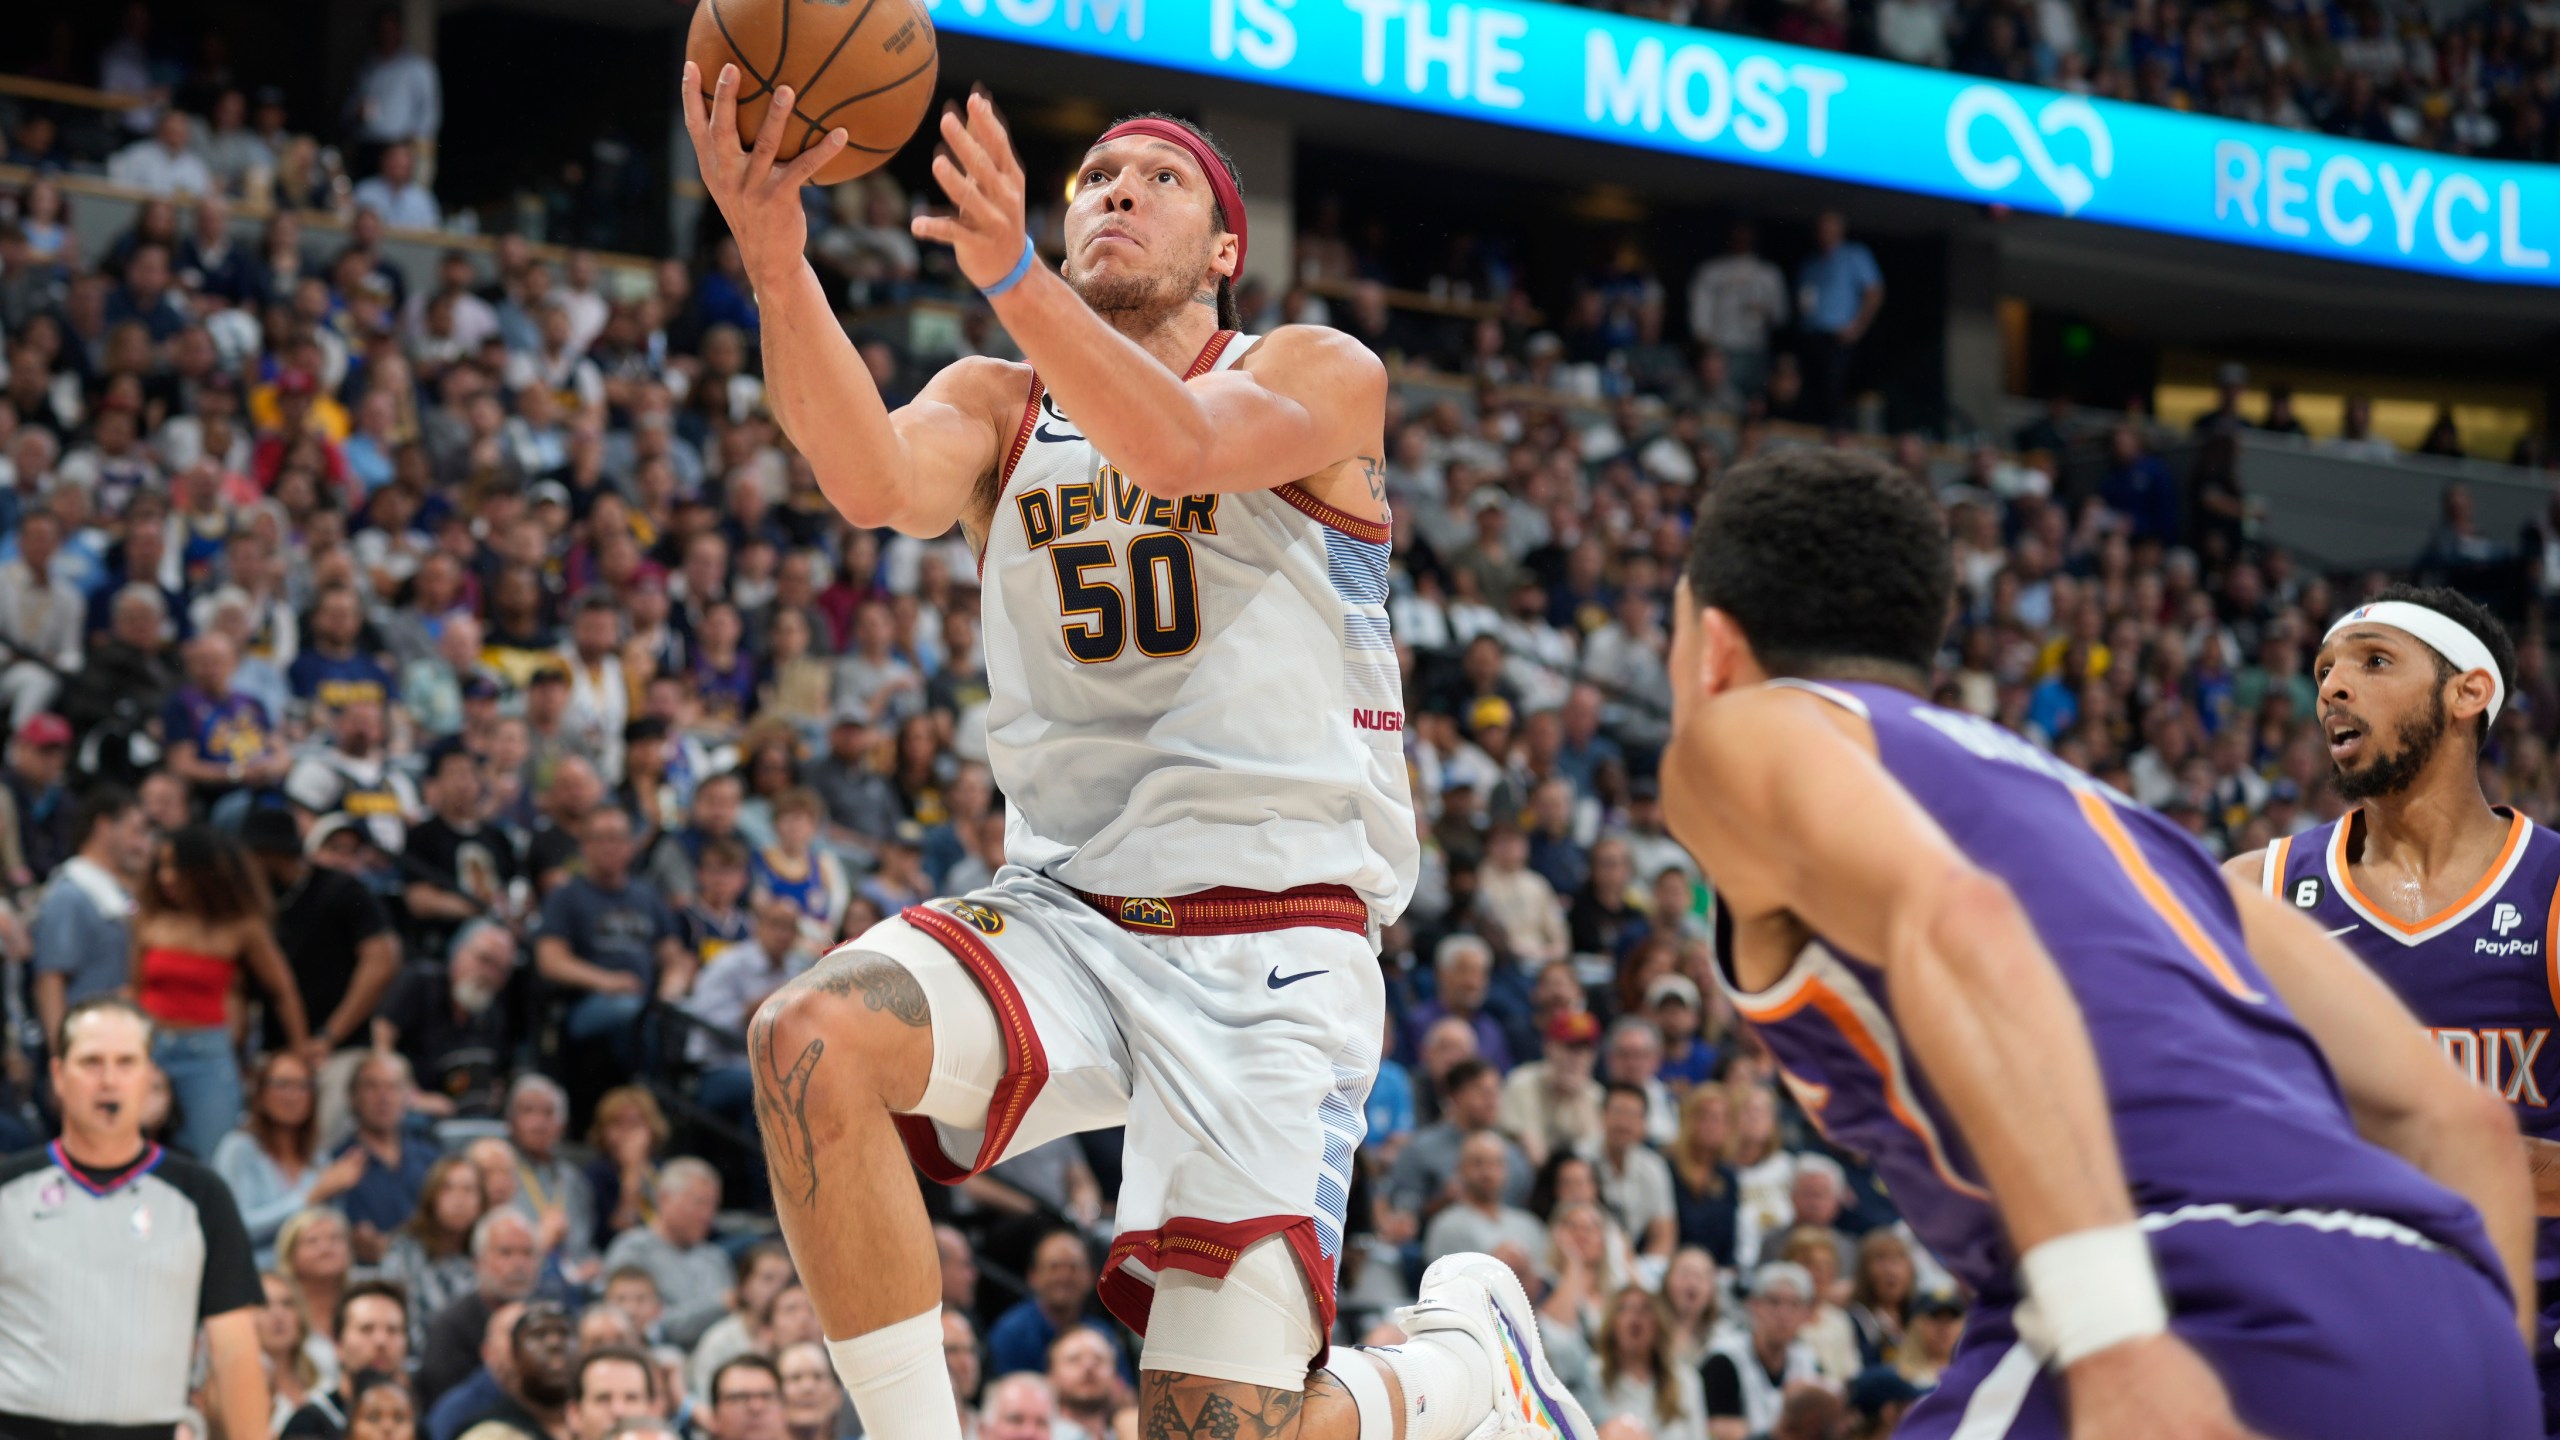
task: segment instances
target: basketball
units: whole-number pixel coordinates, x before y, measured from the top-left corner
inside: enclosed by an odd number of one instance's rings
[[[741,143],[752,144],[778,86],[788,85],[794,92],[793,124],[781,139],[777,159],[786,162],[839,126],[848,133],[846,150],[815,175],[815,184],[836,184],[863,176],[886,162],[915,132],[932,99],[938,68],[938,43],[923,0],[700,0],[687,35],[687,57],[697,65],[707,104],[723,63],[739,66],[737,127]]]

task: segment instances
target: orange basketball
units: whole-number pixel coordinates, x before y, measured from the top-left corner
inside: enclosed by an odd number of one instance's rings
[[[780,140],[779,159],[786,162],[839,126],[849,135],[846,150],[816,174],[815,183],[836,185],[879,168],[914,134],[929,107],[938,71],[938,42],[923,0],[700,0],[689,30],[686,54],[698,67],[707,104],[723,63],[738,65],[738,131],[743,144],[756,137],[777,86],[789,85],[795,94],[791,124]]]

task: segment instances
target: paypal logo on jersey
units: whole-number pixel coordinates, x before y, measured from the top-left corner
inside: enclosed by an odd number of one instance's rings
[[[1949,108],[1946,134],[1949,159],[1965,182],[1985,192],[2005,191],[2027,170],[2055,197],[2065,215],[2075,215],[2097,195],[2097,184],[2114,173],[2113,137],[2100,113],[2086,100],[2073,94],[2055,98],[2039,108],[2032,120],[2021,103],[2007,89],[1977,84],[1959,94]],[[2003,130],[2016,153],[1985,159],[1975,145],[1976,122],[1987,119]],[[2066,131],[2078,133],[2086,147],[2087,165],[2057,159],[2045,141]]]
[[[2489,926],[2498,939],[2479,938],[2474,941],[2474,953],[2497,957],[2538,955],[2541,950],[2541,942],[2535,939],[2507,938],[2525,924],[2525,918],[2519,907],[2510,903],[2500,902],[2493,907]]]

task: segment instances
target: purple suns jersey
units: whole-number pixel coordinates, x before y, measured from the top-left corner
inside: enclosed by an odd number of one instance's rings
[[[2083,1012],[2107,1094],[2131,1197],[2147,1228],[2193,1218],[2285,1222],[2417,1237],[2458,1251],[2493,1277],[2502,1275],[2480,1219],[2463,1199],[2357,1135],[2329,1065],[2248,955],[2225,880],[2213,859],[2173,824],[1994,725],[1882,685],[1778,681],[1849,709],[1871,723],[1881,764],[1972,862],[2007,883]],[[1888,976],[1873,962],[1815,936],[1774,986],[1742,993],[1723,954],[1718,973],[1737,1009],[1763,1037],[1804,1110],[1837,1145],[1869,1155],[1919,1239],[1987,1304],[2016,1301],[2015,1258],[1977,1164],[1901,1038]],[[1729,927],[1719,922],[1718,948],[1729,950]]]
[[[2523,1134],[2560,1141],[2560,1046],[2550,1042],[2560,1023],[2560,957],[2554,954],[2560,911],[2560,836],[2511,811],[2505,847],[2472,891],[2425,921],[2407,923],[2374,904],[2356,886],[2347,858],[2360,810],[2338,820],[2277,842],[2268,849],[2264,880],[2267,892],[2293,905],[2352,950],[2397,992],[2457,1069],[2508,1099]],[[2560,1281],[2560,1220],[2545,1219],[2538,1226],[2536,1280]]]

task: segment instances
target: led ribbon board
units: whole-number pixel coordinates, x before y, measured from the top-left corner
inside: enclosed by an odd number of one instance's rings
[[[2560,285],[2560,167],[2462,158],[2186,114],[1523,0],[927,0],[942,30],[1720,161],[2280,251],[2486,281]]]

